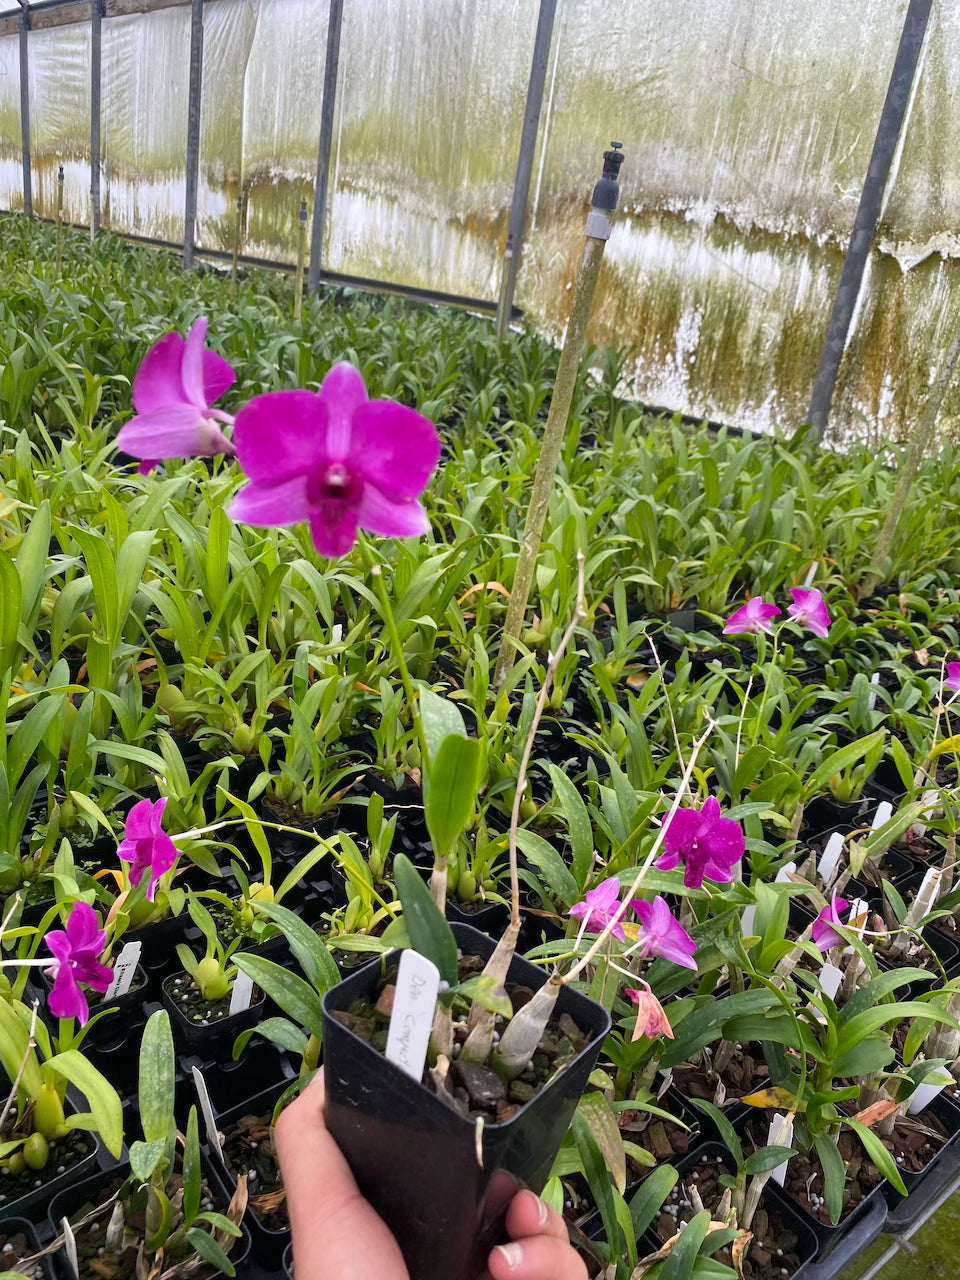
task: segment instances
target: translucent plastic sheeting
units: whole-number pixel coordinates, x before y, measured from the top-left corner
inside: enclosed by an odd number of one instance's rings
[[[0,209],[11,210],[23,210],[20,96],[19,51],[19,37],[15,35],[0,36]]]
[[[32,201],[35,215],[54,219],[57,209],[57,177],[59,164],[64,168],[64,219],[69,222],[88,224],[90,181],[90,31],[87,25],[31,32],[29,46]]]
[[[869,0],[824,6],[820,0],[798,0],[782,8],[757,0],[712,0],[708,22],[700,0],[631,0],[560,0],[535,172],[534,230],[524,252],[517,301],[559,334],[581,251],[584,208],[605,145],[614,138],[625,143],[621,208],[606,253],[591,337],[636,350],[628,366],[638,395],[649,403],[766,430],[803,422],[905,15],[908,0]],[[877,418],[878,402],[867,405],[850,377],[839,389],[845,412]],[[896,371],[903,352],[875,352]]]
[[[340,85],[331,188],[327,265],[343,272],[495,300],[499,283],[499,246],[506,235],[539,7],[528,0],[478,0],[467,4],[421,0],[353,0],[344,7],[340,62]]]
[[[102,24],[102,143],[103,149],[102,214],[104,228],[177,242],[183,240],[189,79],[190,7],[109,19]]]
[[[329,5],[328,0],[260,0],[260,15],[247,63],[243,105],[243,186],[247,199],[246,252],[292,262],[296,257],[300,201],[305,198],[312,215],[319,138]]]

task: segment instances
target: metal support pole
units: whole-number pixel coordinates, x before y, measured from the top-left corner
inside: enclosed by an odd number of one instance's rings
[[[103,0],[92,0],[91,7],[91,172],[90,195],[90,229],[91,239],[95,240],[99,234],[101,225],[101,69]]]
[[[517,274],[521,255],[536,141],[540,118],[556,9],[556,0],[541,0],[519,152],[506,246],[502,266],[502,276],[496,323],[497,338],[502,341],[511,317]]]
[[[308,214],[306,198],[301,200],[299,216],[298,253],[296,275],[294,317],[298,323],[302,318],[304,278],[306,247],[306,231]]]
[[[56,259],[56,280],[60,282],[62,274],[63,239],[63,207],[64,185],[64,169],[62,164],[58,167],[57,212],[57,236]]]
[[[931,8],[932,0],[910,0],[901,38],[875,140],[810,403],[807,419],[822,441],[827,424],[842,358],[847,342],[869,255],[881,213],[885,191],[910,99]]]
[[[329,175],[338,74],[343,5],[343,0],[330,0],[329,7],[328,26],[316,184],[312,228],[308,287],[310,295],[316,295],[319,290],[323,243],[326,225]]]
[[[611,232],[610,217],[616,209],[619,198],[618,173],[624,158],[618,141],[604,155],[603,175],[594,188],[591,210],[586,221],[584,251],[542,439],[510,594],[510,598],[494,674],[494,686],[499,687],[512,670],[520,644],[528,600],[533,587],[543,531],[564,441],[577,378],[581,366],[585,337],[606,244]]]
[[[235,239],[232,262],[231,285],[231,295],[236,298],[238,282],[239,259],[242,251],[244,198],[242,194],[237,200],[236,206],[237,214],[236,220]]]
[[[192,0],[189,94],[183,260],[186,268],[192,267],[194,260],[199,169],[201,93],[203,58],[203,0]]]
[[[33,214],[31,164],[29,91],[28,35],[30,26],[29,12],[25,0],[20,0],[21,6],[19,40],[21,127],[23,202],[25,215],[30,218]]]

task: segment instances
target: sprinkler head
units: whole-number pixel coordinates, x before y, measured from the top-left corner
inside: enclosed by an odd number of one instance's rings
[[[603,172],[601,180],[595,186],[591,202],[593,207],[605,213],[615,212],[619,197],[618,172],[625,158],[622,152],[622,142],[611,142],[611,149],[603,152]]]

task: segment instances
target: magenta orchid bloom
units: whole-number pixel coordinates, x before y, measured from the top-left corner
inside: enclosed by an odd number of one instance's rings
[[[835,897],[823,910],[814,922],[812,928],[813,941],[820,951],[826,952],[836,947],[846,946],[848,939],[837,931],[837,926],[843,927],[845,923],[841,918],[840,913],[846,910],[849,904],[843,897]]]
[[[947,675],[944,681],[944,687],[954,692],[960,692],[960,661],[947,664]]]
[[[53,930],[45,936],[44,942],[55,958],[55,963],[45,972],[54,982],[48,1001],[51,1014],[58,1018],[76,1018],[83,1027],[89,1019],[89,1011],[86,998],[79,984],[83,983],[102,994],[108,990],[114,973],[99,960],[106,944],[106,930],[101,928],[99,917],[92,907],[82,902],[76,902],[72,908],[65,930]]]
[[[792,590],[793,604],[788,607],[787,613],[798,625],[806,627],[820,637],[827,637],[831,624],[831,620],[821,592],[815,588],[807,589],[797,588]]]
[[[234,438],[239,460],[250,481],[236,496],[230,508],[231,517],[259,526],[288,526],[308,521],[319,554],[335,559],[348,553],[354,544],[359,526],[381,536],[401,538],[420,536],[429,531],[429,520],[418,499],[439,462],[441,443],[432,423],[414,410],[389,400],[369,400],[361,373],[348,364],[338,364],[329,371],[318,393],[304,390],[272,392],[256,397],[237,414]]]
[[[137,415],[118,434],[117,445],[130,455],[143,459],[139,469],[142,474],[154,467],[158,459],[235,453],[234,447],[217,425],[217,421],[232,422],[232,417],[209,407],[235,383],[236,375],[229,362],[205,347],[208,320],[201,317],[194,324],[186,340],[176,333],[167,334],[147,354],[134,380],[133,399]]]
[[[596,888],[586,893],[584,902],[575,905],[569,912],[570,916],[585,920],[585,931],[597,934],[601,933],[615,914],[620,905],[621,884],[615,876],[604,881]],[[618,922],[612,930],[612,936],[621,941],[625,940],[622,923]]]
[[[722,817],[719,802],[711,795],[700,809],[678,809],[666,827],[663,844],[666,851],[655,864],[659,870],[672,870],[682,862],[684,866],[684,885],[690,889],[701,889],[705,877],[717,883],[729,883],[733,878],[733,869],[745,853],[745,836],[735,820]]]
[[[162,876],[173,868],[179,855],[179,851],[171,838],[162,829],[162,819],[167,800],[163,798],[155,803],[145,799],[137,803],[128,814],[125,829],[125,838],[118,848],[118,857],[123,861],[131,863],[129,878],[132,886],[138,887],[146,874],[150,877],[147,898],[150,902],[154,902],[157,883]]]
[[[659,896],[652,902],[633,900],[630,905],[641,922],[636,936],[640,944],[640,953],[643,957],[658,956],[684,967],[696,970],[697,964],[694,958],[696,945],[693,939],[672,915],[665,899]]]
[[[733,614],[728,620],[723,629],[723,634],[757,634],[772,631],[772,619],[782,613],[779,608],[771,604],[765,604],[760,597],[754,597],[744,606]]]

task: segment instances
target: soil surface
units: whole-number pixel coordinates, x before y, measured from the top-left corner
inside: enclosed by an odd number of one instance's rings
[[[507,1082],[488,1067],[458,1061],[459,1048],[469,1036],[466,1021],[454,1021],[454,1054],[448,1070],[442,1074],[426,1065],[421,1083],[438,1097],[442,1089],[444,1101],[472,1121],[482,1117],[488,1123],[506,1123],[545,1086],[547,1082],[585,1047],[589,1037],[565,1014],[550,1022],[531,1061],[517,1079]],[[374,1000],[356,1000],[347,1011],[334,1011],[330,1014],[380,1052],[385,1052],[397,970],[395,964],[373,989]],[[485,962],[481,957],[462,955],[459,961],[459,980],[481,973]],[[523,986],[509,986],[507,990],[515,1012],[532,998],[533,990]],[[506,1025],[506,1020],[497,1017],[494,1032],[499,1033]]]
[[[732,1057],[719,1074],[709,1066],[680,1066],[673,1069],[673,1084],[687,1097],[704,1099],[722,1107],[725,1102],[736,1100],[767,1085],[769,1071],[758,1043],[744,1046],[735,1046]]]
[[[38,1189],[59,1177],[78,1164],[95,1151],[95,1140],[84,1131],[73,1130],[63,1139],[49,1142],[50,1154],[46,1167],[37,1171],[26,1169],[21,1174],[12,1174],[6,1169],[0,1170],[0,1209],[10,1212],[16,1200]]]
[[[80,1280],[137,1280],[138,1243],[117,1252],[106,1249],[106,1235],[114,1205],[113,1197],[124,1183],[119,1179],[105,1185],[95,1200],[88,1200],[71,1215],[71,1223],[74,1227],[79,1263]],[[128,1226],[138,1233],[145,1231],[145,1214],[127,1207],[125,1217]],[[202,1188],[201,1210],[224,1209],[223,1203],[217,1203],[205,1182]],[[174,1174],[166,1188],[167,1194],[175,1200],[182,1191],[182,1178]],[[219,1273],[208,1265],[190,1273],[192,1280],[205,1280]],[[189,1249],[179,1255],[165,1257],[164,1262],[168,1266],[188,1259],[192,1254]],[[105,1208],[90,1221],[77,1226],[101,1206]],[[234,1253],[243,1241],[236,1238],[228,1252]]]
[[[42,1262],[39,1261],[25,1265],[23,1260],[33,1256],[34,1250],[23,1233],[18,1232],[11,1234],[0,1233],[0,1273],[12,1271],[20,1272],[30,1280],[46,1280]]]
[[[840,1223],[857,1208],[865,1197],[886,1180],[877,1168],[867,1157],[858,1139],[849,1130],[840,1134],[837,1144],[847,1170],[847,1178],[843,1194]],[[814,1153],[800,1153],[789,1161],[784,1186],[785,1192],[792,1197],[813,1217],[825,1226],[838,1225],[833,1224],[824,1201],[824,1179],[819,1160]],[[747,1154],[766,1144],[773,1112],[763,1112],[749,1121],[745,1132],[744,1149]]]
[[[794,1273],[807,1258],[799,1256],[797,1236],[775,1207],[762,1200],[751,1225],[752,1238],[744,1252],[742,1273],[746,1280],[780,1280]],[[681,1179],[670,1195],[655,1223],[655,1227],[663,1242],[674,1236],[680,1225],[691,1221],[698,1211],[692,1196],[698,1194],[704,1207],[712,1211],[717,1207],[724,1190],[717,1179],[728,1171],[717,1161],[705,1156],[694,1170]],[[716,1253],[717,1259],[728,1266],[733,1266],[731,1251],[727,1248]]]
[[[212,1025],[230,1016],[231,993],[219,1000],[208,1000],[201,992],[191,976],[184,975],[173,979],[166,987],[168,996],[175,1001],[178,1008],[188,1021],[200,1026]],[[264,998],[259,988],[254,987],[251,1002],[252,1006]]]
[[[260,1116],[247,1114],[224,1132],[224,1159],[228,1170],[236,1178],[245,1173],[248,1175],[249,1207],[268,1231],[283,1231],[289,1229],[289,1215],[270,1125],[272,1112]]]

